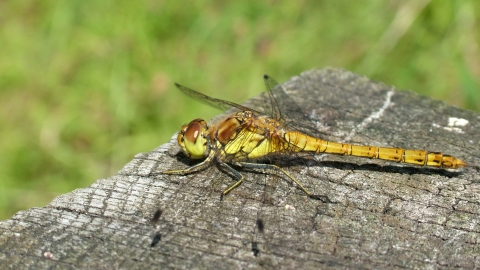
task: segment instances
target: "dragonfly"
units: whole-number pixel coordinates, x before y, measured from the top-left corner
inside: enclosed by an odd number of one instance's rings
[[[293,181],[308,196],[313,198],[317,197],[309,191],[294,177],[282,168],[274,164],[267,164],[258,161],[276,155],[290,155],[301,152],[309,152],[317,154],[331,154],[355,156],[365,158],[386,160],[393,162],[440,168],[455,169],[467,166],[465,162],[453,156],[444,154],[440,152],[431,152],[424,150],[414,150],[395,147],[383,147],[359,145],[330,141],[309,135],[296,129],[291,119],[283,115],[281,107],[283,101],[273,90],[280,85],[268,75],[264,75],[264,80],[271,105],[270,113],[261,112],[232,102],[211,97],[176,83],[176,87],[186,95],[209,105],[222,109],[236,109],[237,111],[209,123],[201,118],[192,120],[189,124],[182,126],[178,134],[177,140],[184,154],[191,159],[204,160],[188,168],[163,171],[162,174],[175,175],[186,175],[201,171],[213,164],[217,164],[236,178],[236,182],[223,191],[222,198],[241,184],[245,178],[236,168],[270,171],[282,174]],[[283,91],[281,88],[274,91]]]

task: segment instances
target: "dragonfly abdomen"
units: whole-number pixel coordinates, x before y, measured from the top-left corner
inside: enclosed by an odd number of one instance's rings
[[[343,155],[348,155],[375,159],[379,159],[403,163],[413,164],[423,166],[450,168],[455,169],[461,167],[465,167],[466,163],[459,159],[449,155],[445,155],[439,152],[429,152],[425,150],[414,150],[399,148],[393,148],[370,146],[365,146],[341,143],[323,140],[319,138],[315,138],[299,132],[295,131],[285,133],[285,139],[298,148],[294,151],[304,151],[320,153],[325,153]]]

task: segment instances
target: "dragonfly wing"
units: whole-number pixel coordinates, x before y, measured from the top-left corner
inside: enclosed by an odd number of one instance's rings
[[[285,91],[284,87],[268,75],[264,75],[264,79],[267,90],[270,100],[270,107],[268,111],[271,111],[271,116],[276,120],[282,123],[287,129],[292,130],[297,130],[301,131],[310,135],[314,135],[318,133],[318,131],[313,124],[307,120],[308,118],[306,114],[304,114],[302,110],[297,104]]]
[[[230,109],[232,108],[236,108],[241,111],[248,110],[257,112],[257,111],[235,103],[233,102],[228,101],[211,97],[201,93],[194,90],[181,85],[177,83],[175,83],[176,87],[188,96],[201,102],[212,107],[225,111]]]
[[[277,91],[281,91],[283,92],[279,83],[274,80],[274,79],[267,75],[264,75],[264,81],[270,101],[270,104],[266,103],[268,108],[267,113],[271,116],[276,120],[280,120],[282,116],[282,114],[280,108],[280,102],[282,101],[282,97],[277,96],[273,92],[274,88]]]

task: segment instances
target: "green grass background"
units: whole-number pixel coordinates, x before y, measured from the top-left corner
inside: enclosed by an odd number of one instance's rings
[[[137,153],[148,151],[166,142],[181,125],[196,117],[209,118],[219,113],[184,96],[173,86],[176,82],[220,98],[241,102],[264,91],[262,75],[266,73],[282,82],[306,70],[328,66],[341,67],[403,89],[408,89],[467,109],[480,110],[479,80],[480,76],[480,2],[475,0],[449,1],[237,1],[135,1],[89,0],[77,1],[13,0],[0,3],[0,219],[9,218],[18,210],[45,205],[58,195],[91,184],[97,179],[113,175]]]

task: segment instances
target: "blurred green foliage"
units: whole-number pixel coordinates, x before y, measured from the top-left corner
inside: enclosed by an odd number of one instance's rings
[[[208,118],[220,113],[183,96],[172,84],[177,82],[213,96],[240,102],[264,91],[262,75],[266,73],[282,82],[306,70],[328,66],[341,67],[403,89],[409,89],[464,108],[480,110],[479,80],[480,76],[480,2],[472,0],[458,1],[250,1],[111,1],[71,1],[19,0],[0,2],[0,153],[0,219],[8,218],[18,210],[45,205],[57,195],[92,184],[96,179],[113,175],[138,152],[146,152],[168,141],[180,125],[196,117]]]

